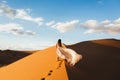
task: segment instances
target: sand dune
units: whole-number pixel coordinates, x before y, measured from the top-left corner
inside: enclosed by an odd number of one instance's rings
[[[120,45],[120,40],[108,39],[104,39],[106,40],[89,41],[78,43],[74,45],[68,46],[70,48],[83,55],[83,59],[77,64],[76,65],[74,68],[71,68],[66,66],[68,74],[69,80],[120,80],[120,75],[119,77],[120,73],[120,48],[118,47],[120,47],[119,43]]]
[[[0,50],[0,65],[1,67],[5,65],[8,65],[16,61],[29,55],[35,52],[36,51],[22,51],[8,50]]]
[[[51,75],[45,78],[47,78],[47,80],[68,80],[65,67],[64,62],[64,61],[62,62],[61,67],[60,66],[57,70],[56,68],[59,66],[60,62],[57,61],[57,56],[55,52],[56,52],[56,48],[54,47],[50,47],[52,48],[49,48],[45,50],[39,51],[31,55],[24,58],[9,65],[5,67],[0,68],[0,80],[41,80],[41,78],[46,76],[47,76],[48,72],[51,70],[53,71]]]

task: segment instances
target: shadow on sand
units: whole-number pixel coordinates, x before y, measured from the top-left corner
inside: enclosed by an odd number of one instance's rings
[[[66,47],[70,48],[83,55],[83,59],[80,62],[76,64],[74,68],[69,68],[71,67],[66,66],[68,75],[69,76],[69,80],[120,80],[120,48],[113,47],[111,46],[107,46],[99,44],[94,43],[90,41],[86,41],[88,42],[84,42],[73,45],[72,45]]]

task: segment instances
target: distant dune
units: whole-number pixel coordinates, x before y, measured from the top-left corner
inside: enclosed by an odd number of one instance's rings
[[[76,67],[70,67],[65,64],[65,61],[61,62],[57,61],[56,47],[55,46],[48,48],[44,50],[33,52],[25,51],[14,51],[8,50],[4,51],[0,51],[0,61],[3,60],[3,64],[10,64],[10,65],[3,67],[0,68],[0,80],[120,80],[120,40],[112,39],[103,39],[99,40],[95,40],[82,42],[76,44],[70,45],[66,45],[67,47],[72,49],[83,56],[83,59],[74,66]]]
[[[89,41],[77,43],[78,44],[67,46],[70,48],[83,55],[83,59],[77,64],[76,65],[74,68],[71,68],[66,66],[67,68],[67,69],[69,80],[120,80],[120,40],[112,39],[102,39],[104,40],[99,40]]]
[[[21,51],[7,50],[0,50],[0,65],[1,67],[12,63],[16,61],[29,55],[33,53],[35,51]]]

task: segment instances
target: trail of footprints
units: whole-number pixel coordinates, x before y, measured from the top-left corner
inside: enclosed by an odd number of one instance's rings
[[[41,78],[40,80],[46,80],[47,77],[52,75],[53,71],[54,70],[49,70],[48,75],[47,73],[46,77]],[[61,60],[57,59],[57,60],[59,63],[57,67],[57,68],[54,69],[59,69],[61,67],[63,60]]]

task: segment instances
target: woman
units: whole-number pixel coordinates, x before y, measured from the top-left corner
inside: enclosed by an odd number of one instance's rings
[[[74,66],[76,63],[82,59],[82,55],[77,54],[74,50],[67,48],[61,43],[61,39],[59,39],[56,46],[57,50],[56,53],[57,51],[58,59],[60,58],[65,59],[70,66]]]

